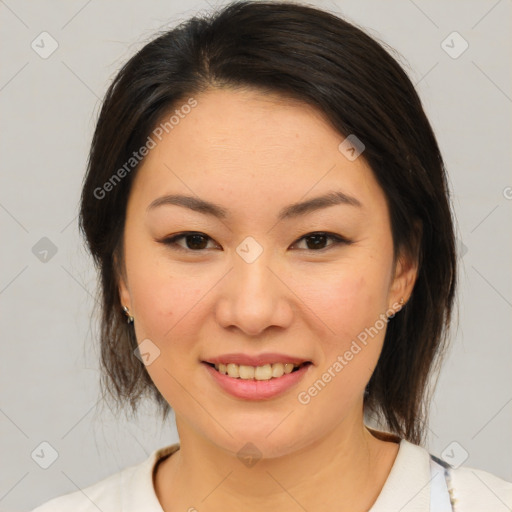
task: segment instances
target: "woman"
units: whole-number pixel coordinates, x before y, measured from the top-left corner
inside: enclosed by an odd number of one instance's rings
[[[290,3],[240,2],[229,5],[210,18],[194,18],[150,42],[123,67],[107,92],[96,128],[82,194],[80,224],[101,276],[103,298],[101,341],[105,388],[118,403],[129,403],[134,412],[140,399],[149,392],[161,407],[163,419],[174,409],[180,442],[153,452],[148,460],[82,490],[55,499],[34,510],[39,512],[67,510],[140,511],[308,510],[365,511],[498,511],[512,506],[512,484],[486,472],[466,467],[453,468],[423,448],[427,419],[429,382],[445,351],[456,288],[456,257],[452,215],[444,166],[438,146],[415,89],[397,62],[375,41],[348,22],[315,8]],[[365,426],[372,415],[383,429]]]

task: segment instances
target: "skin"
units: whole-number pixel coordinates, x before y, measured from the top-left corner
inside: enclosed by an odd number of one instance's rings
[[[344,137],[334,130],[320,112],[300,102],[250,90],[211,89],[195,97],[199,104],[152,149],[137,172],[128,202],[124,235],[125,266],[119,289],[121,303],[129,308],[139,342],[149,338],[161,353],[147,368],[152,380],[175,411],[181,449],[158,466],[154,479],[156,493],[165,512],[195,508],[200,511],[252,510],[311,511],[330,509],[342,512],[368,510],[379,495],[399,450],[397,442],[378,440],[363,424],[363,393],[381,353],[385,332],[385,325],[306,406],[298,401],[298,393],[307,390],[350,347],[353,340],[402,298],[407,302],[417,275],[417,264],[403,253],[395,263],[387,199],[362,156],[351,162],[337,149]],[[226,394],[214,381],[199,361],[230,352],[253,354],[276,352],[295,355],[313,362],[302,382],[282,395],[265,401],[242,400]],[[362,208],[342,204],[331,206],[294,218],[277,221],[278,212],[284,207],[338,189],[360,200]],[[222,205],[230,214],[222,220],[173,204],[146,210],[152,200],[169,193],[190,195]],[[182,252],[160,241],[183,231],[197,231],[207,236],[198,252],[190,238],[177,241]],[[250,235],[264,248],[261,256],[248,264],[235,250]],[[330,238],[317,248],[303,236],[320,231],[341,235],[354,243],[335,245]],[[248,441],[257,446],[262,458],[250,468],[242,464],[236,454]]]

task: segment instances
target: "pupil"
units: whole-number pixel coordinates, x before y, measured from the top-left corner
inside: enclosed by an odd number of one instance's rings
[[[323,245],[325,243],[326,239],[326,235],[316,234],[318,235],[312,235],[308,237],[308,242],[307,244],[309,249],[313,249]],[[314,243],[310,244],[309,241],[310,240],[314,239]]]
[[[205,247],[205,237],[201,235],[197,234],[192,234],[194,235],[189,235],[188,238],[187,245],[189,249],[204,249]],[[190,243],[189,244],[191,238],[192,242]],[[201,238],[203,242],[202,244],[201,242]]]

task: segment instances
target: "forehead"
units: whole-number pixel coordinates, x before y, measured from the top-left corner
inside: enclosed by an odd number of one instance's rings
[[[328,122],[323,114],[307,104],[275,95],[270,95],[255,91],[222,90],[209,90],[194,97],[198,105],[180,117],[179,122],[161,136],[140,166],[133,187],[147,204],[163,193],[180,192],[213,200],[223,198],[230,202],[245,196],[248,201],[257,197],[281,203],[287,203],[330,190],[340,190],[357,197],[364,203],[377,201],[376,196],[383,195],[370,169],[362,157],[350,162],[337,148],[345,137],[337,132]]]

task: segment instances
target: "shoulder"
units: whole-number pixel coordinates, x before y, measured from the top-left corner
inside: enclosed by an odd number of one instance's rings
[[[448,468],[447,473],[447,485],[454,507],[454,511],[471,512],[475,512],[484,510],[490,512],[503,512],[512,510],[512,483],[486,471],[466,466],[462,466],[457,468]]]
[[[83,489],[68,493],[64,495],[54,498],[35,508],[32,512],[85,512],[101,510],[105,512],[109,512],[115,510],[120,510],[122,481],[126,479],[133,468],[131,467],[114,474]]]
[[[89,486],[52,499],[35,508],[30,512],[99,512],[119,512],[130,509],[130,510],[161,511],[158,500],[154,491],[153,480],[153,471],[157,462],[163,457],[171,454],[179,448],[179,444],[174,444],[169,446],[153,451],[146,460],[138,464],[130,466],[117,473],[111,475]]]
[[[454,466],[432,454],[424,447],[402,440],[400,450],[396,462],[395,477],[399,476],[396,483],[405,494],[407,489],[421,487],[424,497],[421,492],[415,497],[416,501],[430,502],[430,511],[479,512],[510,512],[512,508],[512,483],[489,472],[468,466]],[[413,510],[424,510],[420,507]]]

